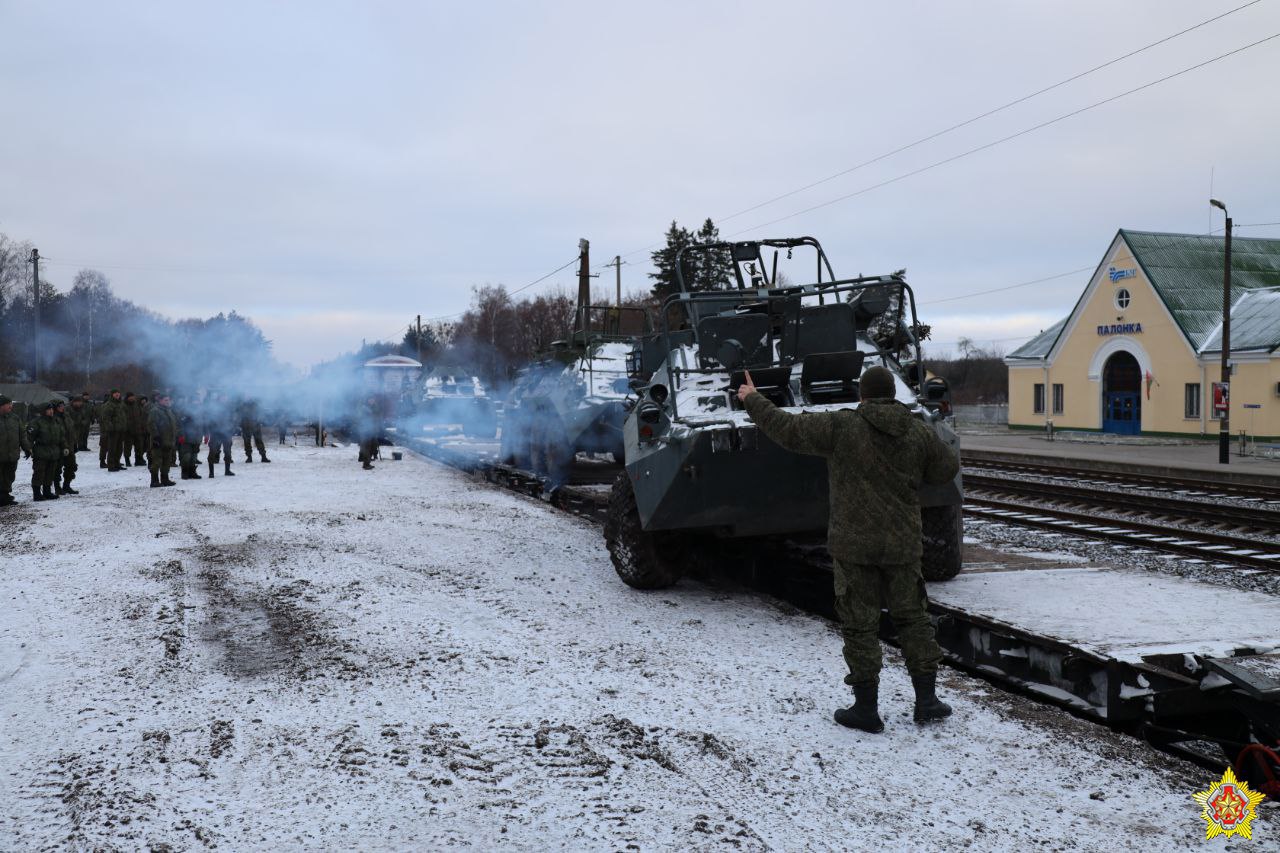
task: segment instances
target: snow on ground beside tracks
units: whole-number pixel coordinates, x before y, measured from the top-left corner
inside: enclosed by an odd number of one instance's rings
[[[144,470],[108,474],[82,453],[81,496],[41,505],[23,503],[0,516],[6,547],[0,581],[6,615],[0,626],[0,848],[189,849],[431,849],[446,846],[595,849],[1166,849],[1199,847],[1204,829],[1190,795],[1202,774],[1123,738],[948,672],[942,682],[957,715],[944,725],[920,730],[909,721],[910,688],[896,655],[890,654],[881,692],[888,730],[881,737],[851,733],[830,722],[831,709],[848,701],[834,627],[746,592],[687,583],[662,593],[635,593],[616,580],[596,527],[417,457],[360,471],[353,449],[271,448],[274,463],[234,466],[238,476],[148,490]],[[1271,829],[1255,823],[1256,841]]]

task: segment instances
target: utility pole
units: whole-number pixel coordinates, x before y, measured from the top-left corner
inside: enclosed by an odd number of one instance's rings
[[[591,300],[590,288],[589,241],[584,238],[579,241],[580,254],[579,281],[577,305],[577,315],[575,323],[575,331],[585,331],[586,325],[586,312]]]
[[[1230,317],[1231,297],[1230,290],[1232,266],[1231,254],[1232,232],[1232,220],[1224,203],[1215,199],[1210,199],[1211,206],[1221,209],[1225,216],[1224,274],[1222,320],[1221,353],[1221,383],[1223,387],[1224,404],[1219,433],[1219,464],[1229,464],[1230,429],[1229,424],[1230,398]]]
[[[615,256],[614,262],[603,265],[607,267],[611,266],[616,268],[616,303],[617,307],[621,307],[622,303],[621,276],[621,266],[626,262],[622,262],[620,256]]]
[[[418,313],[416,320],[416,332],[417,354],[417,359],[420,364],[422,364],[422,332],[421,315]]]
[[[39,277],[39,254],[38,249],[32,248],[30,260],[33,271],[33,342],[34,352],[33,381],[38,382],[41,357],[40,338],[40,300]]]

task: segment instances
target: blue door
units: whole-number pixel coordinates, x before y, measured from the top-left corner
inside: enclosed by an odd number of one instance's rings
[[[1126,393],[1108,392],[1104,398],[1103,432],[1130,435],[1137,435],[1141,432],[1140,413],[1140,396],[1135,393]]]

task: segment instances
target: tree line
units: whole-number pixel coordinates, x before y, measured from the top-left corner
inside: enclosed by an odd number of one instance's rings
[[[65,294],[42,276],[36,288],[31,285],[31,244],[0,233],[0,381],[25,382],[36,379],[55,390],[102,392],[110,388],[132,389],[146,395],[156,388],[235,387],[276,378],[284,369],[273,357],[270,342],[250,320],[232,311],[204,319],[171,320],[114,294],[110,281],[100,270],[80,269]],[[36,326],[36,291],[39,295],[39,322]]]

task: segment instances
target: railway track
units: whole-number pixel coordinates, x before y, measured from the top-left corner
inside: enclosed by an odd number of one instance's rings
[[[966,468],[980,473],[1021,474],[1060,479],[1082,484],[1174,493],[1182,496],[1227,497],[1257,501],[1258,505],[1280,507],[1280,485],[1257,481],[1243,482],[1227,481],[1189,474],[1176,476],[1137,470],[1084,470],[1066,463],[1004,459],[984,454],[979,451],[962,452],[962,463]]]
[[[1280,541],[1245,535],[1244,530],[1269,538],[1280,532],[1280,512],[1266,505],[1248,506],[1223,505],[1173,494],[1151,495],[1117,491],[1116,485],[1101,486],[1078,480],[1028,481],[966,472],[966,514],[978,517],[1154,550],[1198,559],[1280,572]],[[1099,516],[1099,509],[1111,515]]]

